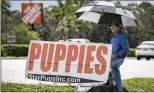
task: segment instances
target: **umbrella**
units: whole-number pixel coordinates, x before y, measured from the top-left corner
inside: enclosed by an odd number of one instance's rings
[[[131,11],[132,10],[128,8],[119,4],[118,4],[111,2],[99,1],[101,2],[96,2],[90,3],[82,7],[75,12],[76,15],[78,19],[80,19],[92,22],[99,24],[111,24],[114,20],[118,20],[123,26],[133,26],[137,27],[137,20],[136,18]]]

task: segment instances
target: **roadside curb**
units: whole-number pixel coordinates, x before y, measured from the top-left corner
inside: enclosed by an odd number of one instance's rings
[[[27,59],[27,57],[1,57],[1,59]]]

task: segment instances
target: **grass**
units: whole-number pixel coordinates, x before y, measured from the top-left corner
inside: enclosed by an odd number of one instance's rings
[[[134,79],[123,80],[123,87],[125,88],[130,92],[136,92],[140,90],[144,90],[146,92],[154,92],[154,78],[132,78]]]
[[[73,87],[63,86],[54,86],[42,84],[23,84],[11,83],[7,83],[1,82],[1,91],[4,92],[73,92],[74,90],[74,88]]]
[[[1,82],[1,91],[4,92],[71,92],[75,91],[75,88],[66,86],[54,86],[42,84],[23,84],[11,83],[7,83]],[[123,87],[130,92],[136,92],[140,90],[144,90],[146,92],[154,92],[154,78],[133,78],[131,79],[123,80]]]

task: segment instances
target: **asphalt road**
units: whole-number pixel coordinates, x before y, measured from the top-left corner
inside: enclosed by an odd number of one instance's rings
[[[11,82],[20,83],[33,84],[37,84],[41,83],[46,84],[50,84],[54,85],[53,84],[57,85],[58,83],[45,82],[33,80],[27,79],[25,77],[25,73],[26,59],[2,59],[2,65],[1,63],[2,69],[2,75],[1,80],[5,82]],[[120,66],[121,71],[121,75],[122,79],[127,79],[137,77],[149,77],[154,78],[154,59],[152,59],[149,61],[148,61],[145,59],[139,60],[141,61],[136,60],[136,58],[126,58],[125,61],[121,67]],[[59,84],[62,85],[64,84]],[[66,85],[65,83],[64,85]]]

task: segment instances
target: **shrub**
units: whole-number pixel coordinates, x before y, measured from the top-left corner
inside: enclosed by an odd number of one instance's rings
[[[135,57],[135,49],[130,49],[128,53],[128,57]]]
[[[8,56],[13,56],[17,57],[22,56],[27,56],[28,54],[29,45],[25,45],[21,44],[23,45],[17,44],[4,44],[6,45],[2,45],[1,48],[1,56],[5,57]]]
[[[12,35],[15,36],[16,36],[16,44],[29,44],[30,40],[39,40],[40,39],[39,34],[38,32],[29,30],[29,28],[24,24],[18,24],[20,25],[15,25],[12,30],[9,34],[12,36]]]

